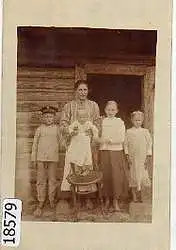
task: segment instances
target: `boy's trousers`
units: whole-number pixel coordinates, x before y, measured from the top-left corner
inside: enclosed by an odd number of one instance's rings
[[[50,203],[54,201],[56,193],[57,187],[57,169],[58,163],[56,162],[44,162],[38,161],[37,164],[37,193],[38,201],[40,202],[44,202],[46,199],[47,193],[47,189],[48,191],[48,195]],[[47,188],[48,186],[48,190]]]

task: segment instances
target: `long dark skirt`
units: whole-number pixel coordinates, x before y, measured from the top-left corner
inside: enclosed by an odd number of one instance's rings
[[[104,197],[109,198],[115,198],[125,200],[128,198],[129,191],[128,180],[128,172],[127,165],[125,160],[124,153],[123,151],[115,151],[103,150],[101,151],[100,152],[100,160],[101,170],[103,173],[103,189]]]

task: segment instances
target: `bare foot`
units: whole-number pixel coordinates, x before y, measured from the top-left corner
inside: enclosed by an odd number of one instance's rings
[[[92,210],[93,208],[93,204],[91,200],[89,199],[87,199],[86,202],[86,207],[88,210]]]
[[[54,209],[56,207],[56,203],[54,201],[50,201],[50,205],[51,209]]]
[[[34,216],[37,217],[41,217],[42,213],[42,209],[39,207],[38,206],[34,212]]]
[[[137,195],[136,196],[136,191],[133,187],[132,190],[133,202],[136,202],[134,203],[138,202]]]
[[[111,200],[107,199],[105,201],[105,208],[107,211],[110,205],[110,201]]]
[[[39,207],[41,209],[43,209],[44,205],[44,202],[39,202],[38,208]]]
[[[120,212],[121,211],[119,205],[118,200],[116,199],[113,200],[113,205],[114,209],[116,212]]]

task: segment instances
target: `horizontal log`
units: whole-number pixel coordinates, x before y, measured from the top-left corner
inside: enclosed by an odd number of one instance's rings
[[[129,65],[128,64],[128,68],[126,65],[114,64],[110,64],[106,63],[104,64],[86,64],[85,67],[85,72],[88,74],[102,74],[123,75],[133,75],[144,76],[146,72],[147,67],[142,65],[141,66]]]
[[[78,57],[80,58],[76,59],[72,57],[63,58],[62,61],[58,60],[47,59],[47,62],[48,66],[53,67],[74,67],[78,62],[82,64],[86,64],[90,63],[99,64],[110,63],[128,65],[137,65],[154,66],[156,63],[156,57],[154,56],[147,56],[141,55],[137,57],[133,55],[126,55],[128,56],[123,55],[109,56],[103,56],[103,55],[100,57],[91,57],[87,58],[83,57]],[[18,67],[34,67],[36,66],[44,68],[46,64],[46,57],[44,61],[42,58],[37,58],[33,59],[33,58],[30,59],[25,57],[21,57],[18,61]]]
[[[64,69],[60,68],[46,68],[22,67],[18,67],[17,72],[17,80],[21,78],[19,77],[26,77],[33,78],[37,77],[44,78],[51,78],[51,79],[55,78],[60,79],[58,78],[65,79],[73,79],[75,74],[74,68],[68,68]]]
[[[66,102],[72,99],[72,97],[71,97],[67,100],[60,100],[56,101],[58,100],[50,101],[46,100],[42,101],[37,100],[35,101],[17,101],[17,112],[36,112],[38,111],[44,106],[50,105],[55,107],[58,108],[59,111],[61,111]]]
[[[37,123],[38,124],[42,121],[42,117],[39,111],[35,111],[37,112],[17,112],[16,117],[16,122],[18,127],[18,124],[22,123],[25,124]]]
[[[42,95],[46,93],[49,94],[60,94],[60,93],[62,94],[73,93],[73,88],[67,89],[55,89],[39,88],[41,89],[37,88],[33,89],[34,88],[18,88],[17,91],[17,95],[22,94],[26,95],[26,94],[30,93],[28,94],[32,94],[36,95],[34,94],[38,93]]]
[[[33,138],[20,137],[19,139],[17,136],[16,143],[16,154],[18,157],[18,154],[25,153],[31,153],[32,145],[33,142]]]
[[[42,121],[42,116],[39,111],[35,111],[37,112],[17,112],[16,116],[16,120],[17,126],[22,123],[23,124],[27,124],[27,125],[35,123],[33,124],[40,124]],[[59,122],[61,114],[61,112],[58,112],[56,115],[56,122]]]
[[[33,138],[35,134],[35,132],[37,128],[40,125],[38,124],[29,124],[31,125],[25,124],[18,124],[16,128],[16,134],[17,138]]]
[[[43,78],[43,79],[39,77],[37,78],[22,78],[20,77],[17,81],[17,89],[31,89],[38,90],[36,89],[57,90],[73,90],[74,86],[74,79],[48,79]]]
[[[17,93],[17,101],[58,101],[58,102],[62,100],[63,101],[68,100],[73,97],[73,91],[71,90],[67,90],[65,91],[61,91],[56,93],[53,91],[52,93],[44,92],[34,92],[36,91],[26,92],[25,91],[23,92]]]

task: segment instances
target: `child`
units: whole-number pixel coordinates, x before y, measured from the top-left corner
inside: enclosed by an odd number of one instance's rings
[[[127,197],[128,191],[128,180],[125,161],[123,149],[123,144],[125,136],[125,127],[124,123],[121,119],[116,117],[118,110],[118,104],[114,101],[108,101],[106,105],[105,110],[106,117],[102,121],[102,134],[100,140],[100,158],[101,166],[103,174],[103,182],[105,201],[105,207],[107,210],[110,204],[110,199],[113,198],[113,204],[115,211],[120,211],[119,200],[123,197]]]
[[[98,138],[98,130],[94,124],[93,126],[93,122],[87,121],[87,115],[83,113],[81,114],[80,112],[78,120],[74,121],[69,127],[69,132],[71,136],[71,140],[70,144],[68,148],[68,152],[70,163],[73,171],[74,168],[75,173],[81,175],[86,175],[90,172],[88,171],[93,168],[92,165],[92,159],[91,142],[91,138],[90,134],[92,135],[92,139],[94,140]]]
[[[144,128],[141,127],[143,123],[144,119],[144,115],[141,111],[137,111],[132,113],[131,118],[133,126],[133,127],[127,130],[125,142],[124,147],[126,156],[129,164],[130,174],[130,187],[132,188],[133,200],[135,202],[142,202],[141,195],[141,187],[142,183],[147,186],[150,185],[150,182],[147,169],[148,165],[148,163],[152,154],[152,142],[150,134],[148,130]]]
[[[43,124],[38,127],[35,134],[32,148],[32,152],[31,159],[33,164],[37,166],[37,195],[39,203],[37,209],[34,214],[37,216],[40,216],[46,199],[47,191],[47,179],[48,181],[48,194],[51,208],[54,208],[55,204],[55,198],[57,185],[56,174],[57,167],[59,159],[59,131],[58,127],[55,123],[55,117],[57,110],[55,107],[48,106],[41,109],[43,121]]]

